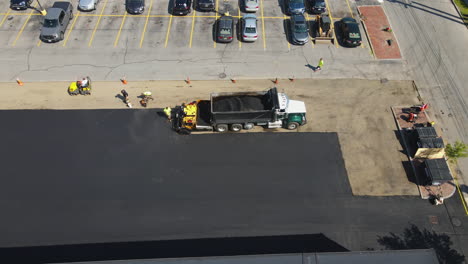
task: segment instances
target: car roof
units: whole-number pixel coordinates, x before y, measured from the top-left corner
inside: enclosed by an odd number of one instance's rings
[[[291,19],[293,19],[295,21],[300,21],[298,22],[304,21],[306,20],[304,16],[305,15],[299,14],[293,14],[292,16],[291,14]]]
[[[243,17],[245,19],[255,19],[256,21],[256,16],[253,14],[244,14]]]
[[[245,19],[245,27],[251,27],[249,28],[256,27],[256,19],[257,18],[253,19],[250,17],[247,19]]]
[[[355,19],[350,17],[345,17],[344,19],[343,17],[341,21],[345,23],[357,23]]]

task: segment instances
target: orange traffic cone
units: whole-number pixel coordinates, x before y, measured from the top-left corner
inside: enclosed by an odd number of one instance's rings
[[[276,79],[272,82],[275,84],[278,84],[279,83],[278,78],[274,78]]]
[[[126,77],[123,77],[121,80],[121,82],[125,85],[128,83],[126,79]]]
[[[18,78],[17,77],[16,81],[19,86],[23,86],[23,82]]]
[[[292,82],[296,81],[295,80],[294,77],[288,79]]]
[[[188,76],[185,82],[188,84],[192,83],[191,82],[189,77]]]
[[[232,84],[233,83],[236,83],[236,80],[235,79],[231,79]]]

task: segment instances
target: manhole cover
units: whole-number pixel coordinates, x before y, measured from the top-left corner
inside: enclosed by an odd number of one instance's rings
[[[429,219],[430,223],[435,225],[439,224],[437,216],[429,216]]]
[[[217,76],[220,76],[218,77],[222,79],[226,78],[227,75],[225,73],[221,73]]]
[[[462,223],[460,219],[456,218],[452,218],[452,224],[455,226],[460,227]]]

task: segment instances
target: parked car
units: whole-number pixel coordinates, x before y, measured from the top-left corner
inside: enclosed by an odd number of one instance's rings
[[[34,0],[10,0],[10,8],[14,10],[24,10],[28,8],[33,1]]]
[[[186,15],[190,13],[191,11],[192,0],[173,0],[173,7],[172,11],[173,15]]]
[[[125,0],[126,11],[130,14],[141,14],[144,12],[145,6],[145,0]]]
[[[219,18],[216,22],[216,38],[218,42],[220,42],[229,43],[233,41],[234,31],[234,19],[233,17],[228,15],[224,15]]]
[[[255,15],[251,14],[246,14],[242,17],[241,22],[241,33],[242,39],[243,41],[252,42],[256,41],[258,37],[257,23],[257,19]]]
[[[196,1],[198,9],[198,10],[203,11],[215,11],[216,6],[215,5],[215,0],[198,0]]]
[[[320,14],[325,12],[326,10],[326,4],[325,0],[309,0],[308,5],[309,3],[310,12],[316,14]]]
[[[49,43],[56,42],[60,41],[64,39],[64,33],[70,21],[73,17],[73,5],[69,2],[55,2],[52,7],[47,9],[47,13],[45,17],[39,38],[43,41]]]
[[[303,14],[294,14],[292,15],[291,16],[290,22],[291,28],[291,42],[294,44],[298,45],[302,45],[306,44],[309,40],[309,28],[308,23]]]
[[[259,8],[259,0],[244,0],[244,7],[246,12],[256,12]]]
[[[96,10],[96,7],[99,1],[100,0],[79,0],[78,5],[78,9],[82,11],[89,11]]]
[[[339,27],[341,33],[342,41],[343,45],[350,47],[356,47],[361,45],[362,40],[359,25],[356,20],[350,17],[346,17],[340,20]]]
[[[305,10],[304,0],[286,0],[287,5],[286,6],[286,11],[288,15],[297,14],[302,14],[306,11]]]

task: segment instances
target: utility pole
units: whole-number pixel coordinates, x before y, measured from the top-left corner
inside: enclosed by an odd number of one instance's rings
[[[44,16],[46,16],[47,12],[45,9],[44,10],[40,2],[38,1],[40,0],[36,0],[40,9],[39,12]]]

